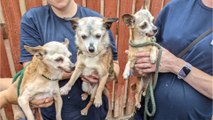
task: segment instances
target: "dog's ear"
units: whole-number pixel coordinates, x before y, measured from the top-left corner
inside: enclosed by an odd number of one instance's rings
[[[118,18],[103,18],[104,27],[108,30],[109,30],[113,22],[115,22],[119,20]]]
[[[46,53],[45,49],[41,46],[34,47],[30,47],[26,45],[24,45],[24,47],[30,54],[35,55],[37,55],[35,56],[41,59],[44,57],[42,56],[46,54]]]
[[[135,17],[132,15],[128,14],[124,14],[122,17],[123,20],[125,24],[129,27],[133,27],[135,22]]]
[[[69,44],[69,39],[67,37],[66,39],[65,37],[63,45],[64,44],[67,48]]]
[[[70,20],[72,25],[73,31],[74,29],[75,31],[78,26],[78,22],[79,18],[73,18]]]

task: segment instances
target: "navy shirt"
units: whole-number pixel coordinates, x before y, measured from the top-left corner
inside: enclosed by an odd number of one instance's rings
[[[21,51],[20,62],[31,61],[32,55],[27,52],[24,48],[23,45],[35,46],[42,45],[48,42],[53,41],[59,41],[63,42],[66,37],[70,40],[69,49],[72,53],[71,61],[75,63],[76,61],[77,52],[75,44],[75,33],[72,28],[70,21],[68,21],[55,15],[53,11],[49,5],[40,7],[31,9],[22,17],[21,26],[21,38],[20,45]],[[81,91],[81,86],[82,80],[77,80],[77,81],[67,96],[62,96],[63,101],[62,114],[62,119],[65,120],[102,120],[106,117],[108,109],[108,105],[107,98],[103,95],[103,105],[99,108],[95,108],[94,105],[90,108],[86,117],[83,117],[79,112],[85,107],[89,100],[83,101],[81,99],[82,89]],[[80,18],[90,16],[102,17],[99,14],[89,9],[79,6],[78,5],[77,12],[74,16]],[[43,108],[42,113],[44,120],[55,120],[55,110],[54,105],[49,108]],[[111,30],[109,35],[112,46],[113,55],[113,59],[117,61],[117,52],[114,39],[113,39]],[[60,81],[60,86],[63,86],[68,80]]]
[[[173,0],[169,3],[168,3],[160,13],[156,22],[156,24],[160,30],[157,39],[160,44],[171,52],[176,55],[187,46],[200,35],[205,32],[212,27],[213,27],[212,22],[212,8],[209,8],[204,5],[201,0]],[[155,116],[150,120],[211,120],[211,116],[213,115],[212,104],[212,100],[208,98],[201,94],[183,80],[182,79],[178,79],[176,75],[171,73],[160,73],[159,77],[155,92],[156,104],[157,110]],[[213,46],[211,43],[213,40],[212,36],[212,32],[198,43],[181,58],[188,62],[197,68],[210,75],[213,75],[213,67],[212,62],[213,50],[212,52]],[[135,117],[138,120],[143,120],[143,109],[140,109],[137,113]],[[193,81],[200,82],[199,79]]]

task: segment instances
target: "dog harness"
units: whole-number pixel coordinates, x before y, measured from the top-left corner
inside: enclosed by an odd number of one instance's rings
[[[12,82],[13,84],[18,79],[18,85],[17,85],[17,95],[20,96],[20,86],[21,86],[22,80],[23,79],[24,72],[27,66],[29,65],[25,66],[22,70],[19,71],[14,77]],[[19,78],[19,79],[18,78]]]

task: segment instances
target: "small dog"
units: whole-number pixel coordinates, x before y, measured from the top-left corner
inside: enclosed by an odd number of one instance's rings
[[[71,21],[73,29],[77,32],[75,36],[76,40],[76,45],[78,49],[78,53],[76,66],[74,71],[68,83],[60,89],[61,94],[64,95],[68,94],[68,92],[72,87],[75,82],[81,75],[86,75],[84,76],[90,75],[94,72],[95,72],[99,75],[100,80],[98,84],[93,84],[85,82],[82,83],[82,89],[85,93],[82,94],[82,100],[86,100],[89,94],[90,96],[91,94],[90,101],[87,105],[81,112],[82,115],[87,115],[88,110],[93,103],[94,102],[95,107],[100,107],[102,104],[102,93],[105,89],[106,82],[110,79],[108,78],[115,77],[113,66],[112,51],[109,36],[108,31],[110,28],[112,23],[117,21],[119,19],[115,18],[106,18],[90,17],[87,17],[79,19],[74,17]]]
[[[54,41],[47,43],[43,46],[39,46],[35,47],[24,46],[25,49],[34,56],[30,64],[26,66],[24,73],[22,82],[20,86],[20,95],[14,94],[14,96],[10,96],[15,92],[16,94],[16,91],[12,91],[12,90],[17,89],[19,78],[10,86],[7,90],[0,92],[0,98],[3,99],[0,103],[0,108],[9,103],[11,103],[11,101],[18,101],[18,104],[24,113],[27,118],[27,120],[33,120],[35,119],[32,111],[29,104],[29,101],[33,100],[42,99],[48,97],[53,97],[55,102],[56,112],[56,118],[57,120],[61,120],[61,115],[62,101],[59,89],[58,80],[62,79],[62,74],[65,70],[65,72],[70,72],[74,69],[74,65],[70,60],[71,54],[68,49],[67,47],[68,47],[69,42],[66,38],[64,43],[62,43]]]
[[[154,18],[149,11],[145,9],[141,9],[133,15],[128,14],[124,14],[122,17],[123,20],[125,24],[129,27],[130,33],[129,43],[130,42],[136,44],[142,44],[147,42],[151,42],[154,36],[157,32],[157,28],[153,23]],[[131,69],[133,69],[135,64],[136,60],[135,54],[139,51],[150,51],[150,59],[151,63],[155,63],[157,58],[157,50],[158,50],[156,46],[148,46],[137,48],[135,48],[129,45],[128,56],[128,61],[126,64],[123,76],[124,79],[128,79],[131,73]],[[143,92],[144,94],[149,83],[150,75],[146,74],[141,75],[143,76],[138,76],[138,80],[136,84],[136,93],[135,98],[136,102],[135,104],[136,108],[140,108],[141,106],[140,101],[141,103],[141,96]]]

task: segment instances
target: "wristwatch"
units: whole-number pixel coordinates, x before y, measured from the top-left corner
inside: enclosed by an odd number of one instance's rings
[[[178,76],[179,79],[183,79],[184,78],[191,72],[192,66],[191,64],[187,63],[179,70],[177,77]]]

